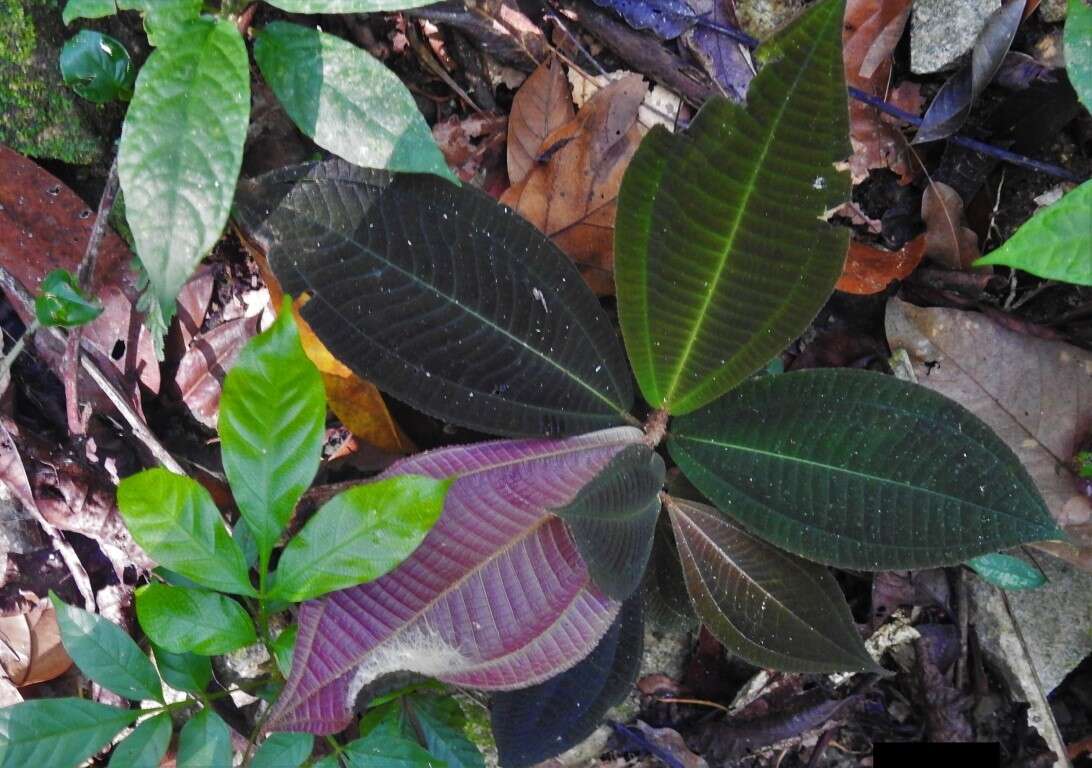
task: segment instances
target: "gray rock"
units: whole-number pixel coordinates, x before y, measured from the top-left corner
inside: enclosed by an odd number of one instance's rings
[[[914,0],[911,36],[911,69],[916,75],[937,72],[954,66],[959,58],[970,49],[989,15],[1001,6],[1001,0]]]
[[[1063,21],[1067,15],[1067,0],[1042,0],[1039,6],[1038,12],[1042,20],[1053,23]]]

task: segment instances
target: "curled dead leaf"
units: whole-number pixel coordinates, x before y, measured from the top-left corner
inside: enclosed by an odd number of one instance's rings
[[[70,668],[72,663],[61,642],[59,629],[54,608],[48,601],[42,600],[26,612],[17,615],[0,617],[0,668],[7,679],[17,688],[47,681],[60,676]]]
[[[957,191],[945,183],[931,181],[925,190],[922,200],[921,215],[926,227],[925,255],[954,270],[967,269],[981,254],[977,235],[965,225],[964,203]]]

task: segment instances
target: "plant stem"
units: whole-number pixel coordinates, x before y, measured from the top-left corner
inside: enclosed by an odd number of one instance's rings
[[[645,432],[644,442],[651,448],[655,448],[663,439],[666,433],[669,414],[666,409],[659,409],[652,412],[648,417],[642,426]]]
[[[15,342],[13,346],[0,362],[0,380],[2,380],[25,346],[26,342],[39,328],[40,324],[36,317]],[[6,388],[6,384],[0,390],[1,395]]]

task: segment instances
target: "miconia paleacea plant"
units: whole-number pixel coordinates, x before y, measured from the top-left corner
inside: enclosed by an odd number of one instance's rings
[[[618,314],[625,345],[571,263],[533,227],[480,192],[433,177],[360,169],[338,159],[283,169],[241,184],[236,215],[288,293],[307,295],[301,314],[336,357],[391,395],[446,422],[515,439],[436,450],[398,462],[382,476],[454,477],[440,522],[405,563],[375,581],[303,605],[290,677],[267,725],[274,730],[332,733],[349,724],[358,694],[389,672],[412,671],[458,685],[495,691],[493,715],[502,766],[524,766],[555,754],[584,736],[635,677],[644,610],[688,621],[691,612],[733,652],[764,667],[797,671],[876,670],[827,565],[866,571],[955,565],[1020,543],[1062,537],[1029,477],[1009,448],[969,411],[935,393],[891,377],[857,370],[826,370],[753,377],[809,324],[832,292],[846,255],[848,232],[828,222],[828,213],[847,199],[847,108],[841,49],[843,1],[818,1],[762,46],[746,108],[712,98],[682,134],[656,128],[646,136],[621,185],[615,247]],[[657,447],[666,434],[666,452],[697,490],[664,493],[665,466]],[[634,415],[633,375],[652,412],[642,432]]]

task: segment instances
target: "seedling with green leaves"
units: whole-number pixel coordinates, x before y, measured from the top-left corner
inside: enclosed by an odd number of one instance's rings
[[[173,712],[195,711],[178,736],[178,766],[230,766],[233,752],[228,728],[213,705],[237,688],[272,698],[289,665],[295,630],[285,612],[295,603],[381,577],[416,549],[440,515],[450,480],[407,475],[355,487],[334,496],[281,545],[295,507],[318,471],[325,431],[326,405],[320,375],[303,351],[288,300],[275,323],[247,345],[225,380],[220,410],[220,435],[224,466],[241,517],[229,528],[206,489],[192,479],[156,468],[123,479],[118,490],[118,508],[135,541],[159,564],[153,581],[136,589],[136,618],[154,653],[155,665],[125,630],[106,619],[52,597],[65,649],[86,677],[143,708],[122,709],[80,699],[33,700],[0,711],[0,766],[75,766],[107,745],[123,727],[142,721],[113,751],[110,766],[158,766],[171,738]],[[226,689],[213,684],[209,656],[224,654],[261,642],[273,660],[266,676]],[[264,740],[248,764],[252,766],[300,766],[311,756],[312,736],[303,734],[278,734]],[[161,680],[185,696],[168,698]]]

